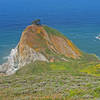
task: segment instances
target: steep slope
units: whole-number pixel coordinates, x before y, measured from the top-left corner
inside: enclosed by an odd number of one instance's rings
[[[80,71],[88,66],[94,66],[99,64],[97,63],[100,63],[97,58],[92,55],[86,55],[85,57],[83,56],[79,59],[71,60],[68,62],[63,61],[55,62],[49,62],[37,61],[33,63],[31,63],[19,69],[15,74],[8,76],[0,76],[0,100],[98,100],[99,97],[100,99],[100,77],[94,76],[88,75],[85,73],[80,72]],[[100,74],[98,75],[100,76]],[[90,70],[91,72],[91,69]]]
[[[29,25],[23,32],[21,38],[16,48],[12,50],[7,62],[0,66],[0,71],[1,73],[12,74],[21,67],[32,62],[37,61],[35,60],[42,61],[51,62],[65,60],[63,61],[67,61],[67,58],[71,58],[76,59],[81,58],[79,57],[83,55],[81,53],[74,44],[59,32],[58,31],[47,26],[33,25]]]

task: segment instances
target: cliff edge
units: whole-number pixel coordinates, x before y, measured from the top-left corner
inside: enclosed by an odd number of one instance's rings
[[[68,61],[67,58],[79,59],[82,55],[79,49],[67,38],[59,32],[56,30],[44,25],[37,25],[33,24],[33,25],[28,26],[23,32],[20,40],[18,44],[15,49],[12,49],[12,50],[9,57],[7,62],[2,65],[0,65],[0,72],[9,75],[15,73],[16,71],[17,70],[23,66],[32,62],[39,61],[53,62],[62,60],[67,61]]]

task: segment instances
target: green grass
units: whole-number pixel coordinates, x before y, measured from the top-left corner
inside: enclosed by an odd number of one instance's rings
[[[51,34],[59,36],[63,37],[61,36],[65,37],[63,34],[55,29],[49,27],[45,25],[46,26],[43,26],[46,31],[49,35]]]
[[[84,58],[84,56],[80,59],[75,60],[71,59],[70,58],[68,62],[61,61],[50,63],[37,61],[34,63],[32,63],[23,67],[19,70],[13,75],[9,76],[1,76],[0,79],[0,100],[95,100],[98,98],[100,98],[100,77],[89,75],[85,72],[85,73],[81,71],[87,68],[88,70],[89,68],[87,67],[93,68],[95,68],[91,66],[99,66],[98,64],[100,63],[95,56],[87,55],[87,58]],[[90,69],[89,71],[91,71]]]
[[[90,65],[85,68],[82,69],[81,72],[84,72],[88,74],[96,76],[100,76],[100,64],[95,64],[97,65]]]

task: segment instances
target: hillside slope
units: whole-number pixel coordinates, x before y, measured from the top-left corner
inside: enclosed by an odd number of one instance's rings
[[[4,64],[0,66],[0,71],[5,74],[0,74],[0,100],[99,100],[100,96],[100,61],[95,55],[91,54],[87,54],[83,52],[80,51],[74,44],[58,31],[47,26],[45,26],[29,25],[23,32],[20,40],[16,48],[12,50],[7,62]]]
[[[98,100],[99,97],[100,99],[100,77],[88,75],[88,74],[81,72],[81,70],[83,70],[89,66],[93,66],[97,65],[100,61],[92,55],[88,55],[79,59],[70,59],[69,62],[62,61],[52,62],[34,61],[36,62],[27,65],[19,69],[15,74],[8,76],[0,76],[0,100],[42,100]]]
[[[82,55],[79,49],[69,40],[66,37],[56,30],[51,28],[47,26],[41,25],[33,25],[35,24],[28,26],[23,32],[20,40],[18,44],[14,50],[13,48],[7,62],[0,66],[0,71],[1,73],[5,73],[9,75],[14,73],[21,67],[25,65],[38,60],[39,61],[53,62],[58,61],[68,61],[68,58],[77,59],[79,59]]]

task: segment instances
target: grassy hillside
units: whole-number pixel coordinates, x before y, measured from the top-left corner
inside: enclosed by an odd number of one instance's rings
[[[100,77],[89,75],[85,72],[85,74],[83,70],[89,66],[95,66],[99,64],[99,62],[95,56],[83,54],[87,57],[84,58],[84,56],[77,60],[69,59],[69,61],[67,62],[57,62],[49,63],[36,61],[38,62],[32,63],[23,67],[14,74],[15,75],[9,76],[1,76],[0,79],[0,100],[97,100],[97,98],[100,98]]]
[[[65,36],[63,34],[55,29],[52,28],[45,25],[43,27],[49,35],[51,34],[59,36]]]
[[[59,32],[56,30],[45,26],[29,25],[25,30],[22,35],[21,39],[18,46],[18,56],[15,60],[15,57],[14,60],[15,64],[21,64],[22,62],[22,65],[28,61],[33,61],[34,57],[38,57],[37,61],[29,64],[20,68],[16,73],[10,76],[8,76],[0,75],[0,100],[97,100],[100,96],[100,60],[94,55],[90,55],[82,52],[69,40]],[[49,62],[45,62],[41,61],[37,53],[39,53],[43,54],[47,58]],[[34,54],[34,50],[36,51],[35,55],[37,56],[33,57],[35,56],[30,56]],[[22,59],[20,63],[18,62],[21,58],[22,56]],[[6,66],[7,68],[11,66]]]

